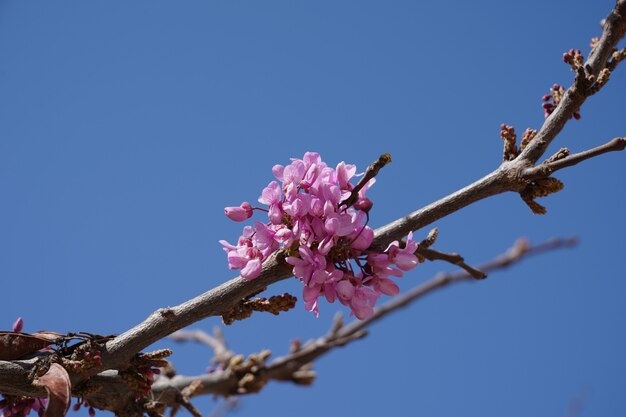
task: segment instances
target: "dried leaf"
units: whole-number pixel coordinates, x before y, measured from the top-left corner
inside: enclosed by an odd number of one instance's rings
[[[43,386],[46,390],[48,394],[48,401],[45,413],[45,417],[64,417],[68,410],[71,402],[71,382],[67,372],[60,364],[53,363],[45,374],[37,379],[34,383],[39,386]]]
[[[48,331],[39,332],[32,334],[25,333],[7,332],[0,332],[0,360],[11,360],[16,359],[27,354],[35,352],[59,341],[63,336],[59,333]]]

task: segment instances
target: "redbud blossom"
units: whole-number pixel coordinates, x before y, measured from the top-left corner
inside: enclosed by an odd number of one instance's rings
[[[21,333],[23,328],[23,319],[24,318],[20,317],[14,322],[13,327],[13,331],[17,333]]]
[[[243,202],[239,207],[226,207],[224,210],[226,216],[231,220],[239,222],[244,221],[248,219],[252,216],[253,212],[251,205],[247,202]]]
[[[418,260],[414,253],[417,249],[418,243],[412,240],[412,232],[408,235],[401,248],[399,242],[393,242],[384,252],[373,252],[367,250],[372,243],[374,232],[367,224],[369,212],[373,204],[364,194],[375,182],[374,177],[359,190],[353,205],[349,207],[340,204],[351,196],[354,187],[349,181],[356,176],[356,166],[341,162],[334,168],[328,166],[317,153],[307,152],[302,159],[293,159],[288,166],[274,165],[272,171],[277,181],[272,181],[264,188],[258,201],[268,207],[268,223],[255,222],[253,227],[247,225],[235,246],[224,240],[220,241],[226,251],[229,268],[241,270],[240,275],[246,279],[254,279],[260,275],[263,261],[280,248],[287,252],[286,262],[293,266],[292,272],[304,284],[303,295],[305,309],[319,315],[319,297],[324,296],[328,302],[338,301],[349,308],[357,318],[364,319],[372,315],[376,301],[382,295],[397,295],[400,289],[389,277],[399,277],[417,265]],[[228,217],[239,222],[252,216],[252,208],[244,203],[239,207],[229,207],[224,210]]]

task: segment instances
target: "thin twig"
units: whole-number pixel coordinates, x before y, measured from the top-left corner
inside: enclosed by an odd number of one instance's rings
[[[216,364],[227,364],[234,355],[234,353],[228,349],[222,330],[219,326],[215,326],[213,330],[214,335],[212,336],[204,331],[199,329],[193,330],[179,330],[167,337],[178,342],[189,341],[194,341],[205,345],[212,349],[214,355],[212,362]]]
[[[438,260],[442,260],[458,266],[460,267],[470,274],[473,278],[478,279],[483,279],[487,277],[485,273],[465,263],[464,258],[460,255],[456,253],[446,253],[442,252],[429,248],[422,248],[418,247],[416,253],[431,261]]]
[[[553,161],[543,163],[526,171],[527,177],[531,179],[541,178],[561,169],[575,165],[586,160],[609,152],[620,151],[624,150],[626,147],[626,138],[622,137],[618,137],[613,139],[607,143],[597,147],[578,153],[569,155],[563,158]]]
[[[346,208],[352,206],[357,200],[359,191],[373,178],[374,178],[383,167],[391,162],[391,155],[387,153],[380,155],[378,160],[369,165],[364,174],[358,182],[351,192],[350,196],[340,203],[339,206],[346,206]]]

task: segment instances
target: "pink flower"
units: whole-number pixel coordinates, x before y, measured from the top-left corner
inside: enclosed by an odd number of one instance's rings
[[[263,261],[281,247],[289,254],[285,260],[293,267],[292,272],[304,284],[303,295],[305,308],[319,316],[319,299],[322,295],[331,303],[336,300],[348,307],[357,318],[362,319],[372,316],[377,299],[382,295],[397,295],[400,289],[392,279],[415,267],[418,261],[415,253],[417,246],[410,232],[402,249],[399,242],[394,242],[383,252],[368,252],[375,233],[367,224],[373,203],[364,194],[376,182],[373,178],[359,191],[357,201],[350,207],[341,204],[350,194],[354,187],[350,181],[357,176],[356,166],[341,162],[334,168],[328,166],[316,152],[306,152],[302,159],[292,159],[289,165],[276,165],[271,169],[277,181],[271,181],[258,198],[259,203],[266,205],[269,209],[253,208],[246,201],[238,207],[226,207],[225,214],[234,221],[242,221],[251,217],[253,210],[268,211],[269,223],[255,222],[253,227],[246,226],[236,245],[232,245],[224,240],[220,241],[226,251],[229,268],[240,269],[241,276],[246,279],[253,279],[261,274]]]
[[[226,207],[224,210],[226,216],[231,220],[239,222],[244,221],[248,219],[252,216],[253,212],[251,205],[247,202],[243,202],[239,207]]]
[[[22,332],[23,326],[23,319],[24,318],[20,317],[14,322],[13,327],[13,332],[20,333]]]
[[[414,253],[417,249],[419,243],[412,240],[413,232],[410,232],[407,237],[405,247],[401,250],[397,241],[393,242],[388,248],[389,258],[390,261],[395,264],[404,271],[410,270],[416,267],[419,262],[417,257]]]
[[[262,195],[258,199],[259,203],[265,204],[269,206],[269,211],[268,215],[270,220],[273,224],[280,224],[282,220],[282,215],[281,198],[282,194],[280,185],[276,181],[272,181],[262,192]]]

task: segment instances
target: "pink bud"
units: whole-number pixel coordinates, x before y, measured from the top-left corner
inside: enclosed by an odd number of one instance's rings
[[[14,322],[13,327],[13,331],[20,334],[23,328],[23,319],[24,318],[20,317]]]
[[[248,219],[252,216],[253,210],[251,206],[248,202],[244,202],[238,207],[226,207],[224,210],[225,215],[231,220],[239,222],[244,221]]]
[[[360,210],[366,213],[369,212],[373,205],[372,201],[367,198],[361,198],[363,199],[359,199],[354,205],[354,209]]]

